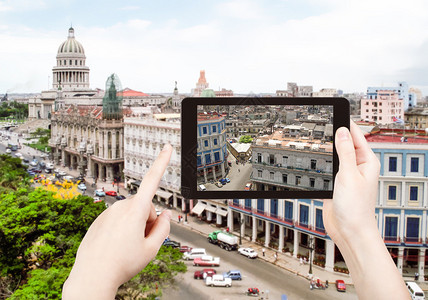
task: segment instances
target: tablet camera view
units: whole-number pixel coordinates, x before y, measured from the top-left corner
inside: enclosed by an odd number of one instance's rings
[[[197,190],[206,191],[332,191],[333,187],[333,105],[276,105],[256,106],[234,105],[197,105]]]

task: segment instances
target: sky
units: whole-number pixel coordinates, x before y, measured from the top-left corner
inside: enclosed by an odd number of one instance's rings
[[[315,91],[325,88],[334,88],[349,92],[365,92],[368,86],[396,86],[398,81],[405,81],[428,96],[428,1],[422,0],[220,0],[173,0],[169,1],[125,0],[118,1],[100,0],[0,0],[0,92],[39,92],[52,87],[52,68],[56,63],[56,56],[59,45],[67,39],[69,26],[74,26],[76,39],[85,47],[86,64],[90,69],[90,87],[104,89],[107,77],[112,73],[117,73],[124,87],[148,93],[171,93],[177,80],[179,93],[189,93],[196,86],[200,70],[204,70],[211,89],[227,88],[241,94],[256,93],[273,93],[277,90],[286,89],[287,82],[295,82],[299,85],[312,85]]]

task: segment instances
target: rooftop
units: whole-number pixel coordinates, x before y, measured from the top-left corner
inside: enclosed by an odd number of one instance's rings
[[[424,130],[397,129],[381,128],[380,129],[375,127],[370,133],[366,135],[366,140],[370,143],[396,143],[419,144],[428,144],[428,133]]]
[[[224,116],[220,114],[214,113],[198,113],[197,120],[198,121],[210,120],[223,118]]]

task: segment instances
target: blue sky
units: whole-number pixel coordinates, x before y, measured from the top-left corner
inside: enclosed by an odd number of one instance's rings
[[[324,88],[337,88],[349,92],[364,92],[367,86],[392,86],[398,81],[404,81],[428,94],[428,2],[423,0],[398,1],[394,0],[286,0],[170,1],[136,1],[0,0],[0,94],[7,91],[24,92],[38,92],[49,87],[58,46],[66,39],[69,26],[73,24],[77,40],[83,44],[87,58],[86,63],[91,69],[90,77],[91,87],[103,88],[108,75],[114,72],[119,75],[123,86],[146,92],[172,92],[176,80],[180,92],[189,93],[196,83],[200,70],[204,69],[211,89],[226,88],[239,93],[273,92],[285,88],[287,82],[296,82],[301,85],[313,85],[315,91]]]

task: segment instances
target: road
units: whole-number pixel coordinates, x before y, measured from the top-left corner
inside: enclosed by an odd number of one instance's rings
[[[310,290],[308,281],[285,270],[270,264],[260,259],[251,260],[238,254],[236,251],[228,252],[215,245],[210,244],[205,237],[196,232],[187,230],[180,226],[172,223],[170,238],[179,241],[184,245],[188,245],[194,247],[202,247],[206,249],[208,254],[221,257],[221,262],[220,267],[216,268],[218,274],[229,270],[238,269],[243,273],[243,281],[234,281],[231,288],[211,287],[205,287],[203,280],[193,280],[193,274],[195,270],[202,269],[193,266],[191,261],[187,262],[188,270],[185,274],[178,276],[176,285],[165,290],[163,299],[240,299],[245,298],[244,293],[249,287],[257,287],[262,291],[269,291],[269,299],[280,299],[282,294],[286,294],[289,299],[357,299],[355,291],[353,287],[348,287],[348,293],[338,293],[332,284],[329,289],[323,290]]]

